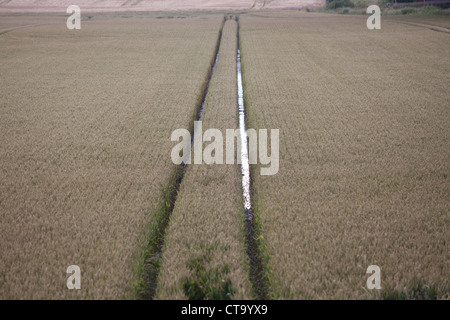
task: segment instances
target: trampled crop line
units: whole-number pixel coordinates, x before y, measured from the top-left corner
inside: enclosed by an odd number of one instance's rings
[[[16,30],[26,28],[32,27],[45,25],[49,25],[49,23],[43,23],[39,24],[35,24],[20,26],[4,29],[0,30],[0,35]]]
[[[238,97],[239,119],[239,125],[241,140],[241,160],[242,182],[246,231],[246,239],[247,253],[249,260],[249,267],[250,265],[249,275],[256,298],[260,300],[269,299],[269,287],[267,278],[265,275],[265,266],[262,257],[263,255],[259,246],[258,240],[260,231],[258,224],[255,220],[255,215],[251,199],[251,175],[249,163],[248,146],[246,127],[246,117],[244,105],[244,96],[241,63],[240,45],[239,36],[239,20],[236,16],[237,30],[237,75]]]
[[[450,34],[450,29],[445,27],[433,25],[425,24],[421,23],[417,23],[405,21],[387,20],[387,21],[391,22],[395,22],[399,23],[406,24],[419,27],[426,28],[427,28],[431,30],[446,33]]]
[[[58,24],[60,24],[60,22],[52,22],[48,23],[42,23],[26,25],[13,27],[5,29],[1,29],[0,31],[0,35],[16,30],[33,27],[44,26]],[[89,17],[82,17],[81,20],[82,21],[84,22],[89,20],[92,19],[92,16],[87,16]]]
[[[140,266],[139,275],[140,279],[135,290],[138,299],[150,300],[154,298],[157,287],[157,282],[162,259],[162,251],[164,244],[166,231],[169,224],[170,218],[174,209],[180,187],[184,177],[188,165],[183,163],[176,167],[172,174],[168,184],[164,190],[162,200],[159,206],[156,216],[149,229],[150,233],[143,257],[144,263]],[[222,37],[222,33],[226,18],[224,17],[219,33],[215,50],[215,54],[211,62],[209,71],[201,91],[197,105],[190,128],[191,136],[191,145],[194,140],[194,121],[199,121],[201,118],[209,86],[216,64]]]

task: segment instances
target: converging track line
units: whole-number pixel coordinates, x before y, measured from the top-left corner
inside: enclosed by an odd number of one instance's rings
[[[254,213],[251,198],[251,178],[249,162],[248,143],[248,138],[246,130],[246,117],[244,103],[244,96],[241,63],[241,56],[239,42],[239,22],[236,17],[237,29],[237,57],[236,61],[237,65],[238,106],[239,112],[239,125],[241,141],[241,160],[242,182],[242,187],[244,206],[246,229],[246,237],[247,253],[249,260],[250,268],[250,272],[249,276],[251,281],[256,298],[260,300],[269,298],[268,289],[268,282],[264,273],[264,265],[261,252],[257,240],[257,236],[259,232],[257,225],[254,219]]]
[[[156,220],[156,225],[150,238],[147,247],[144,258],[145,264],[140,286],[138,290],[138,298],[146,300],[152,300],[156,293],[158,276],[160,272],[160,268],[162,256],[162,251],[164,246],[166,231],[168,227],[170,219],[174,209],[180,187],[187,169],[188,165],[183,163],[176,168],[168,185],[163,192],[163,202],[161,211]],[[223,28],[226,21],[224,17],[219,33],[214,58],[204,86],[200,102],[195,113],[194,121],[199,121],[201,118],[210,82],[217,62],[222,35]],[[193,144],[195,134],[191,134],[192,139],[190,144]],[[192,122],[191,132],[195,130]]]

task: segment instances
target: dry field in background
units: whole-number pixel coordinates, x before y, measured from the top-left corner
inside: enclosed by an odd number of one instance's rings
[[[371,31],[366,28],[366,17],[311,14],[263,12],[240,16],[240,37],[249,128],[280,128],[280,170],[276,176],[261,176],[254,170],[254,197],[269,260],[269,273],[273,298],[311,298],[446,297],[449,292],[449,176],[450,172],[449,127],[450,116],[448,86],[450,82],[449,35],[423,28],[388,22],[382,16],[382,30]],[[376,293],[366,289],[366,268],[373,264],[381,266],[383,291]]]
[[[171,19],[126,19],[103,17],[82,24],[82,30],[68,31],[64,21],[57,17],[58,24],[16,30],[0,35],[0,298],[24,299],[49,298],[122,298],[130,294],[132,277],[142,249],[147,226],[161,198],[161,193],[174,169],[170,156],[172,145],[170,135],[173,130],[190,125],[212,57],[223,15],[212,15],[201,18]],[[66,268],[73,264],[81,266],[81,290],[69,291],[66,287]],[[28,24],[41,23],[41,18],[28,17]],[[11,27],[2,17],[1,28]]]
[[[244,217],[242,199],[240,165],[197,165],[193,164],[188,167],[179,192],[167,234],[157,294],[157,299],[216,298],[222,299],[227,298],[240,299],[251,299],[251,286],[247,276],[247,259],[244,241]],[[210,128],[219,129],[223,134],[224,143],[226,129],[238,129],[237,88],[236,77],[237,25],[234,20],[227,20],[224,26],[217,64],[209,88],[202,117],[203,132]],[[194,294],[197,288],[199,293]],[[210,143],[206,141],[205,147]]]
[[[269,8],[273,9],[314,7],[318,7],[325,4],[325,0],[191,0],[187,1],[181,0],[77,0],[76,4],[86,12],[119,12],[131,11],[135,12],[162,11],[193,10],[243,10]],[[0,12],[11,13],[38,12],[59,12],[63,13],[68,6],[75,3],[71,0],[0,0]]]

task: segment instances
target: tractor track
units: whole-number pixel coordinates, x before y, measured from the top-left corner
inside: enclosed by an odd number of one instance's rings
[[[259,235],[259,227],[254,218],[255,214],[251,202],[251,185],[250,170],[248,158],[248,148],[245,124],[246,120],[245,115],[241,67],[239,41],[239,21],[236,16],[237,30],[237,52],[236,59],[238,92],[239,127],[241,135],[241,163],[243,204],[245,223],[245,238],[246,252],[249,260],[249,279],[252,285],[254,297],[259,300],[269,299],[268,281],[265,275],[265,267],[258,241]],[[156,293],[162,258],[162,254],[166,233],[177,198],[188,164],[183,163],[177,166],[169,183],[163,193],[163,203],[160,205],[161,209],[158,213],[149,238],[145,253],[143,274],[141,274],[142,280],[138,289],[138,299],[153,299]],[[194,122],[201,120],[205,102],[208,92],[209,84],[213,75],[218,58],[223,28],[227,19],[225,16],[219,33],[214,58],[211,62],[211,67],[204,84],[200,100],[196,109],[190,129],[191,135],[191,146],[194,142]]]
[[[154,224],[151,228],[151,233],[144,254],[144,265],[141,276],[142,280],[138,286],[137,291],[138,298],[144,300],[152,300],[156,293],[158,277],[160,270],[162,255],[162,251],[164,246],[166,231],[169,225],[171,215],[172,215],[180,188],[182,182],[188,165],[184,163],[178,165],[172,174],[170,180],[163,193],[163,199]],[[190,128],[191,136],[191,145],[194,141],[194,122],[201,119],[205,101],[207,95],[210,82],[217,62],[222,36],[223,28],[226,20],[225,16],[219,32],[219,33],[213,60],[211,62],[211,66],[205,81],[200,99],[194,114],[192,123]]]
[[[263,255],[258,241],[260,232],[258,223],[255,219],[255,214],[252,202],[252,189],[251,170],[249,164],[248,143],[248,139],[246,131],[246,116],[244,102],[243,80],[242,75],[239,30],[239,19],[236,17],[237,29],[237,57],[236,55],[237,71],[238,99],[239,119],[239,126],[241,138],[241,161],[242,183],[245,217],[246,243],[250,269],[249,270],[249,276],[253,289],[255,297],[259,300],[265,300],[269,299],[269,286],[268,281],[265,275],[265,265],[263,259]]]

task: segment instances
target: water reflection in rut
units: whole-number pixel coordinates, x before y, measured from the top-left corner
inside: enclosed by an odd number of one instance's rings
[[[244,208],[246,212],[246,218],[251,220],[253,216],[251,212],[250,180],[250,172],[248,150],[247,134],[246,130],[245,121],[245,114],[243,92],[240,52],[238,47],[237,54],[237,76],[238,96],[239,118],[239,124],[241,143],[241,160],[242,182],[244,204]]]
[[[250,269],[249,276],[255,294],[255,298],[259,300],[269,299],[269,284],[264,272],[265,268],[263,259],[257,239],[259,234],[258,226],[255,220],[253,219],[254,215],[251,199],[251,182],[249,162],[249,152],[246,125],[246,120],[244,104],[243,89],[241,66],[241,58],[239,46],[239,21],[236,19],[238,25],[237,34],[238,45],[237,52],[237,77],[238,97],[239,119],[239,126],[241,142],[241,161],[242,187],[246,224],[246,243]]]

